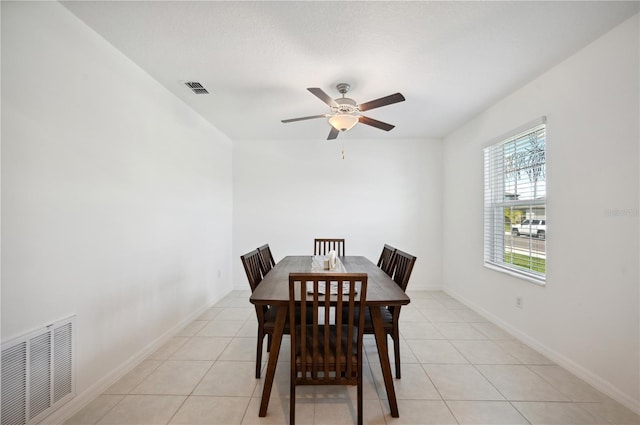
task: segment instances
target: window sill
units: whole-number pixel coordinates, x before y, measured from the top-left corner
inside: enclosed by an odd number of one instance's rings
[[[523,273],[519,273],[519,272],[502,267],[489,263],[485,262],[484,266],[489,269],[504,273],[517,278],[528,281],[540,286],[546,286],[546,278],[536,277]]]

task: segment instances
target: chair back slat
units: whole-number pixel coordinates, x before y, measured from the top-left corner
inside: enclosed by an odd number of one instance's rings
[[[393,247],[387,244],[385,244],[381,253],[377,266],[383,270],[387,275],[392,276],[396,251],[398,251]]]
[[[330,365],[328,360],[331,355],[331,327],[326,325],[330,322],[331,305],[330,304],[330,297],[324,297],[323,308],[323,321],[324,325],[322,329],[323,337],[323,344],[324,348],[323,352],[322,371],[325,377],[330,373]],[[338,354],[335,358],[340,358]],[[336,329],[339,330],[339,327],[336,326]],[[339,364],[338,362],[336,368]],[[336,339],[338,338],[336,335]]]
[[[341,238],[314,238],[314,255],[327,255],[331,250],[335,250],[338,256],[345,256],[345,239]]]
[[[409,281],[416,259],[416,257],[400,250],[396,250],[394,262],[393,273],[393,279],[403,291],[406,291],[407,285]]]
[[[269,246],[269,244],[265,244],[257,248],[260,255],[259,257],[260,261],[260,265],[262,269],[262,274],[265,275],[275,266],[275,261]]]
[[[263,276],[260,260],[260,255],[257,249],[241,256],[241,260],[243,264],[252,292],[256,289],[258,285],[262,280]]]

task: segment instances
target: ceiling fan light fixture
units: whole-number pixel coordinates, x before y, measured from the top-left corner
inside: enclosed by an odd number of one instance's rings
[[[328,120],[331,126],[340,131],[344,132],[349,130],[355,126],[359,122],[359,118],[357,115],[347,114],[335,114],[330,116]]]

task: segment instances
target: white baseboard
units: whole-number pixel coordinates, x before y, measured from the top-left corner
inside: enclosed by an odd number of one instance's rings
[[[493,323],[522,342],[539,352],[560,366],[566,369],[598,390],[634,412],[640,415],[640,406],[636,400],[621,391],[605,379],[595,374],[563,355],[543,344],[534,338],[520,331],[498,317],[471,302],[450,289],[444,288],[444,292]]]
[[[64,423],[121,378],[137,366],[150,355],[166,343],[188,324],[197,318],[213,305],[220,300],[210,301],[168,330],[155,340],[149,344],[118,367],[81,393],[76,395],[75,397],[39,422],[40,425],[60,425]]]

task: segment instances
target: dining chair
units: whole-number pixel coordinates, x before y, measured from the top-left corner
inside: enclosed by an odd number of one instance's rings
[[[382,251],[379,259],[377,265],[380,268],[388,275],[392,278],[393,268],[393,262],[395,258],[396,248],[393,247],[387,244],[385,244]]]
[[[400,310],[400,306],[388,306],[380,309],[385,335],[389,335],[393,339],[394,347],[394,355],[396,379],[401,379],[400,340],[399,324]],[[394,257],[391,276],[395,283],[404,291],[405,291],[417,257],[396,249]],[[369,308],[365,308],[364,334],[375,334],[372,320]]]
[[[388,312],[382,315],[384,323],[385,332],[392,337],[394,344],[394,352],[396,375],[397,380],[401,378],[400,338],[399,326],[400,306],[390,306],[384,310]],[[405,292],[415,263],[417,258],[414,256],[400,250],[396,250],[392,268],[393,273],[392,278],[397,285]],[[365,325],[365,333],[367,330],[367,325]],[[371,331],[373,331],[373,326],[371,325]]]
[[[275,261],[269,246],[269,244],[265,244],[257,248],[257,249],[260,254],[260,262],[262,269],[263,276],[264,275],[269,272],[275,264]]]
[[[256,371],[255,376],[259,380],[262,364],[262,358],[263,342],[265,335],[268,336],[268,341],[267,350],[269,350],[271,338],[275,328],[275,320],[277,309],[275,306],[263,306],[255,305],[256,314],[258,323],[257,338],[256,363]],[[252,292],[253,293],[263,279],[260,252],[256,249],[240,257],[245,270]]]
[[[345,256],[345,239],[329,238],[314,238],[314,255],[324,255],[328,254],[330,250],[335,250],[338,256]]]
[[[296,385],[357,385],[357,425],[363,425],[363,389],[362,370],[363,356],[362,347],[363,341],[364,313],[367,289],[367,273],[308,274],[292,272],[289,276],[289,319],[291,324],[290,395],[290,425],[295,425]]]

